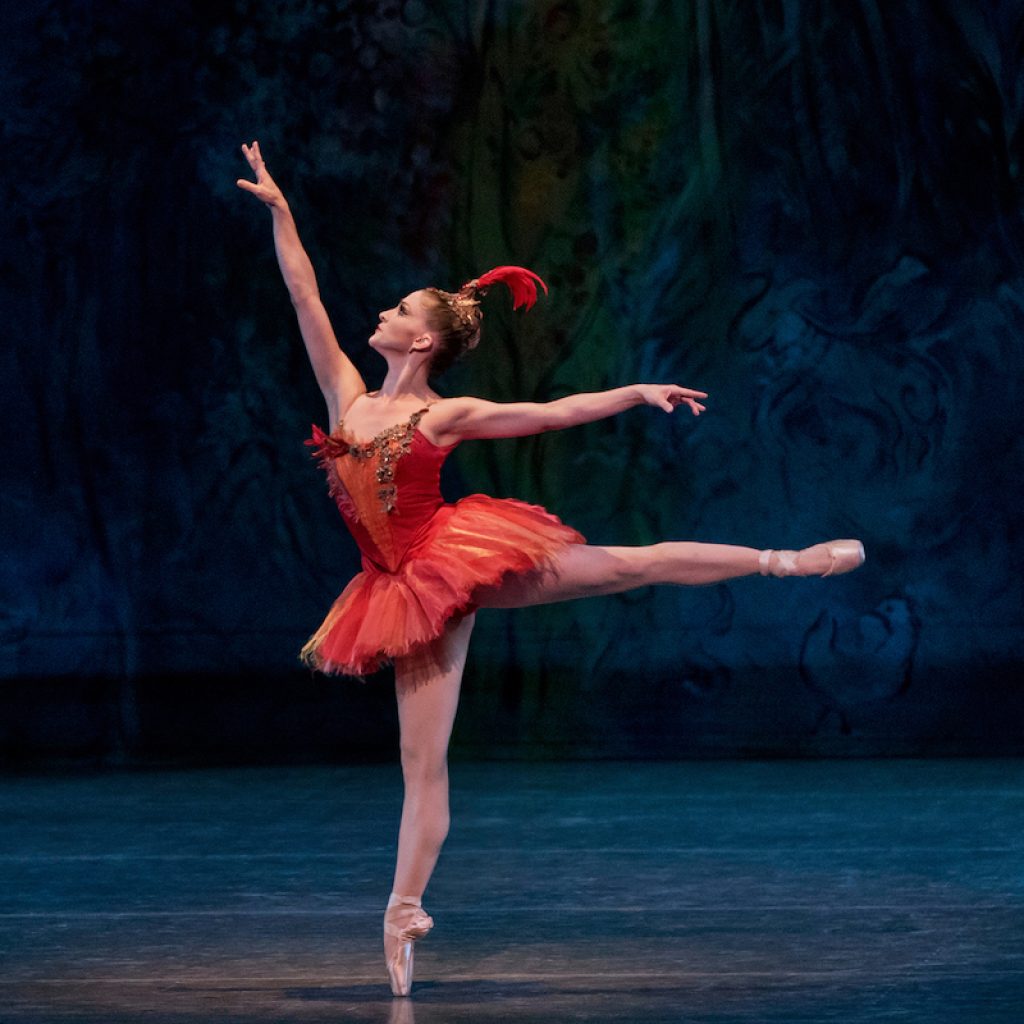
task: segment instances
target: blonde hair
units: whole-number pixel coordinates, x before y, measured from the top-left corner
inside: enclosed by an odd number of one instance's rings
[[[423,290],[435,300],[427,304],[426,314],[428,325],[437,335],[437,341],[428,376],[440,376],[453,364],[478,345],[481,337],[483,314],[480,303],[481,293],[473,282],[454,293],[431,287]]]
[[[479,300],[493,284],[500,283],[509,289],[513,302],[513,309],[523,306],[529,310],[536,301],[538,283],[547,293],[547,286],[539,276],[526,268],[513,265],[504,265],[495,268],[463,285],[458,292],[451,293],[435,288],[424,289],[434,301],[428,305],[427,316],[428,323],[438,334],[438,343],[431,361],[429,376],[439,375],[479,343],[483,316]]]

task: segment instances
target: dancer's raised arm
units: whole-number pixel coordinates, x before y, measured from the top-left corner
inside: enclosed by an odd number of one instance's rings
[[[453,398],[439,403],[432,414],[431,423],[434,433],[449,441],[473,438],[515,437],[562,429],[615,415],[636,405],[647,404],[672,412],[679,404],[687,404],[696,417],[706,408],[696,400],[708,397],[706,392],[681,387],[674,384],[634,384],[601,392],[575,394],[545,403],[524,402],[512,403],[497,403],[470,397]]]
[[[274,240],[279,266],[296,312],[302,337],[315,375],[326,402],[333,423],[354,399],[368,389],[355,366],[340,347],[320,296],[314,269],[301,242],[287,201],[265,167],[258,142],[254,141],[251,147],[244,144],[240,147],[256,176],[256,182],[238,178],[236,184],[264,202],[272,212]]]

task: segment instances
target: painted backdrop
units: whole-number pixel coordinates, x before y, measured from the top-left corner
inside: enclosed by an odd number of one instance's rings
[[[389,676],[358,682],[309,675],[296,653],[359,563],[303,440],[325,415],[274,260],[268,214],[233,182],[248,171],[238,146],[256,137],[291,203],[339,336],[373,387],[384,366],[365,344],[379,310],[424,283],[452,287],[497,263],[525,263],[545,276],[552,293],[525,317],[488,298],[485,342],[441,386],[496,400],[541,400],[638,381],[672,381],[711,393],[701,419],[647,409],[545,437],[463,444],[445,468],[448,498],[479,490],[542,503],[596,543],[642,544],[669,538],[793,548],[831,537],[862,537],[868,565],[838,580],[745,580],[479,616],[454,743],[462,753],[498,756],[1020,752],[1024,727],[1019,481],[1021,477],[1023,5],[1001,4],[680,0],[673,2],[299,2],[28,4],[10,13],[0,67],[3,137],[3,462],[0,735],[6,760],[393,756],[395,727]]]

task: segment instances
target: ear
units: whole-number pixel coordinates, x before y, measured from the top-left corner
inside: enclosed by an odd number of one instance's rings
[[[415,338],[411,344],[410,351],[424,352],[428,352],[432,350],[434,344],[434,340],[431,334],[427,333]]]

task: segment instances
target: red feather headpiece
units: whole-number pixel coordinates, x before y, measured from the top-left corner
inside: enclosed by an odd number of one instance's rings
[[[537,274],[523,267],[507,265],[494,268],[478,278],[463,285],[462,291],[474,287],[483,292],[492,285],[500,282],[508,287],[513,299],[513,310],[523,305],[527,311],[534,305],[537,299],[537,283],[548,293],[547,285]]]

